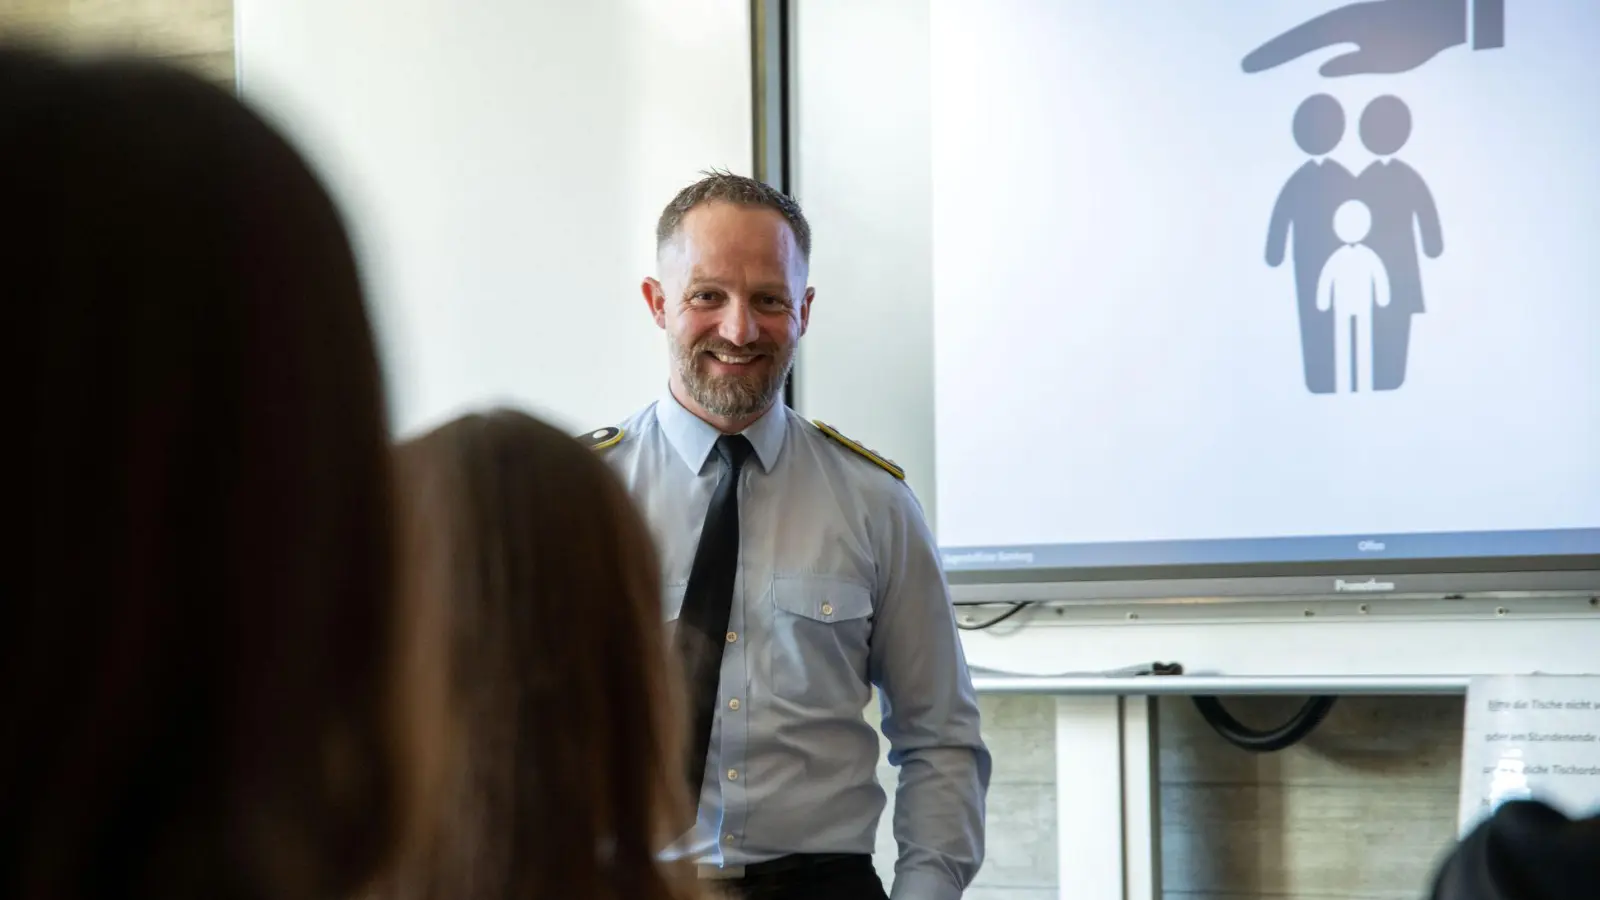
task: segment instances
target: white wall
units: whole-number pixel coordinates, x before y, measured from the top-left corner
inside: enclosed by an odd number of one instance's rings
[[[390,383],[393,420],[402,433],[437,423],[463,408],[508,400],[579,431],[616,421],[655,396],[665,379],[665,343],[647,315],[636,286],[652,269],[654,219],[676,191],[713,165],[748,174],[753,160],[748,3],[735,0],[236,0],[237,53],[242,93],[280,122],[322,168],[350,218],[370,286]]]

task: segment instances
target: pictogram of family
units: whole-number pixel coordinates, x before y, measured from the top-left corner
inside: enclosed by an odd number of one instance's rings
[[[1418,249],[1430,259],[1441,256],[1443,245],[1439,216],[1430,189],[1417,171],[1396,157],[1411,137],[1412,113],[1400,98],[1386,94],[1370,101],[1359,116],[1360,143],[1377,158],[1356,175],[1328,156],[1345,138],[1346,116],[1342,105],[1331,95],[1317,93],[1300,103],[1293,120],[1294,140],[1310,158],[1285,183],[1272,210],[1265,257],[1269,266],[1281,266],[1291,245],[1306,387],[1314,394],[1394,390],[1405,382],[1412,317],[1425,311]]]

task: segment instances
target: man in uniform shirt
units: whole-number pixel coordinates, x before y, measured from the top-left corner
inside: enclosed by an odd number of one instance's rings
[[[622,424],[586,436],[622,476],[651,525],[663,559],[666,611],[689,675],[692,793],[699,797],[698,818],[680,846],[697,860],[703,877],[720,879],[745,896],[846,900],[886,897],[870,860],[885,794],[876,782],[877,736],[862,714],[874,684],[882,694],[882,728],[899,775],[894,825],[899,851],[892,896],[897,900],[959,899],[982,861],[984,804],[991,759],[979,735],[978,709],[931,534],[899,467],[827,427],[806,422],[781,401],[796,345],[807,327],[814,292],[807,285],[810,230],[799,208],[786,196],[752,179],[716,173],[682,191],[663,212],[658,229],[658,275],[642,283],[650,313],[669,338],[671,369],[666,393]]]

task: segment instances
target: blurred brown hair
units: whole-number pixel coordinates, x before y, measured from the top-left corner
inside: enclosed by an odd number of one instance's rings
[[[660,600],[660,572],[650,535],[623,487],[593,452],[551,427],[518,412],[500,410],[461,418],[400,446],[398,457],[412,587],[451,611],[452,700],[465,740],[459,780],[448,784],[433,847],[402,868],[395,896],[464,900],[526,898],[661,900],[697,896],[697,881],[685,864],[657,862],[656,855],[689,817],[683,784],[676,679],[669,676]]]
[[[9,397],[13,442],[22,448],[9,514],[25,528],[20,557],[0,570],[0,896],[37,900],[80,897],[336,898],[369,881],[391,854],[401,827],[403,761],[394,693],[397,639],[390,475],[379,371],[354,260],[338,215],[319,182],[286,142],[223,90],[159,66],[135,61],[65,61],[0,49],[0,209],[12,224],[0,246],[0,283],[6,319],[0,353],[26,373]]]

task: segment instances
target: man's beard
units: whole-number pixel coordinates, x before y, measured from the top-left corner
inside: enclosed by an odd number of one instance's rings
[[[736,419],[757,415],[765,411],[781,393],[793,362],[793,347],[781,348],[774,343],[762,342],[740,347],[718,339],[709,339],[686,349],[674,340],[672,344],[672,353],[679,376],[691,399],[708,414],[723,418]],[[714,375],[703,370],[704,354],[712,352],[736,356],[756,354],[767,356],[770,363],[761,371],[745,375]]]

